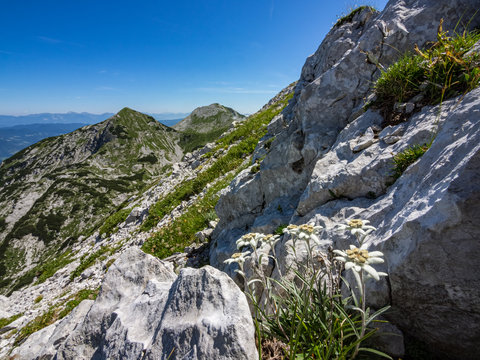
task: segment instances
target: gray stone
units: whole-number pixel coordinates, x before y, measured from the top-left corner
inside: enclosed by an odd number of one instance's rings
[[[205,229],[195,233],[195,236],[199,241],[203,242],[209,240],[214,230],[210,228],[209,229]]]
[[[125,222],[127,225],[134,223],[135,223],[139,220],[142,215],[142,209],[140,208],[134,208],[130,213],[126,219]]]
[[[353,146],[352,150],[354,153],[363,150],[367,148],[373,144],[378,141],[375,137],[372,127],[369,127],[362,136],[361,138],[356,141],[356,145]]]
[[[146,359],[154,359],[165,358],[171,353],[171,359],[257,359],[258,355],[255,347],[254,328],[246,297],[227,275],[209,266],[198,270],[189,268],[182,269],[178,278],[172,286],[165,309],[162,314],[161,325],[154,338],[152,348],[146,352]]]
[[[26,359],[106,359],[129,358],[167,359],[170,353],[170,359],[253,359],[258,358],[254,336],[255,331],[246,297],[227,275],[209,266],[199,269],[186,268],[181,270],[178,278],[170,263],[163,262],[135,248],[130,248],[111,265],[103,281],[99,295],[95,301],[84,301],[67,317],[32,335],[19,347],[15,349],[13,354]]]

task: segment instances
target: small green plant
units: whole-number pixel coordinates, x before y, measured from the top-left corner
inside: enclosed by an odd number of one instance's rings
[[[395,63],[385,70],[378,64],[377,65],[382,72],[374,87],[377,98],[371,105],[383,110],[387,124],[393,120],[393,124],[398,120],[394,110],[395,104],[405,102],[419,95],[418,105],[432,105],[441,103],[443,100],[466,93],[479,86],[480,82],[480,55],[476,53],[469,55],[465,55],[480,38],[480,31],[465,31],[461,34],[448,35],[442,28],[443,20],[442,18],[437,33],[437,41],[421,51],[415,44],[414,53],[406,53]]]
[[[114,258],[110,258],[112,259],[109,259],[105,265],[105,269],[108,270],[110,266],[114,263],[116,259]]]
[[[346,15],[344,15],[339,18],[338,19],[334,26],[335,27],[339,27],[346,23],[352,22],[355,15],[366,9],[373,13],[377,12],[377,11],[374,7],[366,5],[364,5],[351,9],[350,12]]]
[[[260,164],[257,163],[250,168],[250,172],[253,174],[259,172],[260,170]]]
[[[287,229],[288,224],[283,224],[279,225],[276,229],[275,228],[274,235],[282,235],[283,233],[283,231],[286,227]]]
[[[240,251],[224,262],[228,264],[237,263],[239,267],[237,271],[244,280],[244,290],[253,305],[259,350],[263,339],[267,338],[285,344],[283,351],[289,359],[354,359],[360,354],[370,354],[391,359],[388,355],[374,349],[361,347],[362,342],[373,335],[377,331],[372,326],[377,317],[388,309],[388,306],[372,314],[366,303],[365,280],[370,277],[378,280],[387,274],[375,270],[371,265],[384,262],[380,251],[369,251],[366,246],[365,237],[376,228],[368,225],[368,221],[355,219],[337,227],[343,231],[347,230],[356,236],[359,246],[351,245],[349,250],[336,250],[329,254],[322,252],[317,246],[327,245],[328,241],[318,239],[322,227],[311,224],[298,225],[288,225],[282,232],[291,238],[290,254],[295,260],[286,272],[294,275],[293,281],[283,276],[277,262],[274,246],[280,237],[276,235],[267,235],[255,233],[245,235],[237,241],[237,247]],[[358,297],[353,289],[350,297],[342,298],[340,276],[342,263],[346,270],[352,270],[357,281]],[[273,260],[279,272],[279,280],[266,275],[265,268],[269,258]],[[266,244],[272,255],[264,252]],[[247,261],[249,265],[249,272],[244,265]],[[305,249],[301,253],[307,256],[299,255],[299,249]]]
[[[34,303],[36,304],[43,300],[43,295],[39,295],[39,296],[35,298]]]
[[[431,143],[420,145],[416,144],[409,147],[397,154],[393,157],[394,165],[392,172],[392,176],[394,181],[400,177],[406,169],[424,154],[430,147]]]

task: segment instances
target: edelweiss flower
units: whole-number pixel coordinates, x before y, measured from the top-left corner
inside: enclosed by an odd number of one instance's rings
[[[263,234],[255,233],[250,233],[243,236],[236,242],[237,246],[237,249],[240,249],[245,246],[250,246],[254,249],[256,249],[259,241],[263,239],[264,235]]]
[[[355,273],[356,277],[362,270],[375,279],[379,280],[380,276],[385,276],[388,274],[381,272],[377,272],[370,264],[378,264],[384,262],[383,253],[379,251],[375,251],[369,252],[365,243],[359,248],[355,247],[354,245],[350,245],[350,249],[344,251],[338,250],[334,250],[334,253],[338,255],[335,259],[345,263],[345,270],[352,269]]]
[[[303,224],[298,226],[296,225],[289,225],[282,231],[285,233],[306,241],[312,240],[316,245],[322,245],[326,241],[321,241],[318,236],[318,235],[323,228],[322,226],[315,226],[312,224]]]
[[[262,241],[264,241],[272,247],[279,241],[280,237],[281,236],[277,235],[267,234],[269,235],[265,235],[262,239]]]
[[[348,230],[354,235],[359,236],[357,235],[365,236],[372,232],[372,231],[376,230],[376,228],[370,225],[366,225],[369,224],[369,220],[354,219],[353,219],[344,224],[338,225],[337,229],[340,230]]]
[[[234,253],[230,258],[224,261],[224,263],[229,264],[233,263],[237,263],[242,267],[246,259],[250,256],[250,252],[237,252],[239,253]]]

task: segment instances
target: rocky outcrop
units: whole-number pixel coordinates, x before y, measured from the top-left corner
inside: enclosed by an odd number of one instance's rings
[[[235,241],[246,232],[259,231],[265,233],[273,232],[279,224],[315,222],[328,228],[349,218],[358,217],[370,220],[379,230],[371,237],[371,246],[384,252],[387,260],[383,269],[390,276],[377,284],[369,283],[369,300],[372,306],[379,308],[388,304],[393,307],[386,316],[405,333],[426,344],[430,351],[446,359],[475,359],[478,355],[479,330],[476,326],[480,316],[477,299],[479,295],[480,284],[471,276],[479,270],[478,220],[476,200],[480,189],[473,180],[478,171],[479,89],[435,107],[425,107],[404,123],[383,128],[383,118],[377,110],[364,110],[365,99],[371,95],[373,82],[379,75],[378,64],[388,66],[404,52],[435,40],[440,19],[444,17],[444,30],[461,30],[461,20],[466,12],[474,14],[480,3],[476,1],[423,1],[390,1],[382,13],[373,13],[367,9],[355,15],[352,21],[333,28],[314,55],[307,59],[292,102],[282,115],[273,121],[266,137],[274,138],[258,173],[241,173],[223,194],[217,206],[220,221],[214,233],[210,256],[211,264],[230,272],[223,262],[235,249]],[[411,146],[432,142],[431,148],[392,185],[393,156]],[[344,248],[353,240],[328,232],[334,248]],[[471,29],[479,25],[480,17],[471,18]]]
[[[85,301],[63,320],[41,330],[16,349],[12,354],[27,359],[53,358],[62,359],[110,359],[117,358],[140,359],[252,359],[257,357],[254,338],[254,328],[246,297],[227,275],[209,266],[199,269],[186,268],[181,270],[178,276],[173,272],[172,266],[144,253],[136,248],[130,248],[111,266],[102,284],[99,296],[95,301]]]

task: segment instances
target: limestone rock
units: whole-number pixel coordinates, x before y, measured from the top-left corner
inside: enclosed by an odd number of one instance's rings
[[[131,248],[112,264],[102,284],[100,293],[95,301],[84,301],[68,316],[30,336],[22,345],[15,349],[13,354],[23,359],[83,359],[144,358],[153,359],[166,358],[171,354],[170,359],[253,359],[258,357],[255,345],[254,328],[246,297],[227,275],[209,266],[199,269],[182,269],[178,277],[173,271],[171,264],[159,260],[135,248]]]
[[[255,346],[254,329],[246,297],[227,275],[209,266],[197,270],[189,268],[182,269],[178,278],[172,286],[167,303],[162,314],[161,325],[153,341],[152,347],[146,354],[147,359],[156,359],[163,358],[168,354],[172,354],[170,359],[254,359],[258,357]]]
[[[211,264],[223,269],[223,261],[236,251],[234,242],[246,232],[254,230],[270,232],[279,217],[275,216],[273,204],[285,198],[295,210],[287,222],[299,224],[312,221],[329,226],[353,217],[368,218],[379,230],[371,239],[372,246],[385,253],[386,262],[380,270],[388,273],[389,277],[377,283],[368,282],[370,305],[377,308],[391,303],[392,311],[385,316],[402,331],[425,342],[433,353],[447,359],[473,359],[479,356],[475,344],[480,342],[478,327],[480,312],[478,301],[480,285],[474,275],[480,270],[478,239],[479,235],[478,181],[473,180],[478,175],[478,133],[480,105],[480,90],[476,89],[462,97],[443,102],[441,106],[413,110],[414,102],[404,108],[413,114],[407,122],[372,133],[367,129],[381,125],[383,116],[371,109],[363,113],[364,99],[371,98],[371,85],[380,74],[375,62],[387,67],[417,44],[420,48],[430,41],[435,41],[439,22],[443,18],[443,29],[452,31],[465,13],[475,13],[480,5],[478,1],[458,0],[407,0],[389,2],[381,14],[360,12],[350,22],[333,27],[316,52],[307,59],[292,102],[269,129],[266,138],[275,137],[258,173],[254,175],[241,174],[221,196],[217,210],[220,220],[214,234],[210,252]],[[432,147],[392,185],[393,156],[413,145],[428,143],[433,139]],[[346,248],[350,242],[345,236],[332,235],[334,248]],[[474,16],[470,28],[480,26],[480,16]]]

